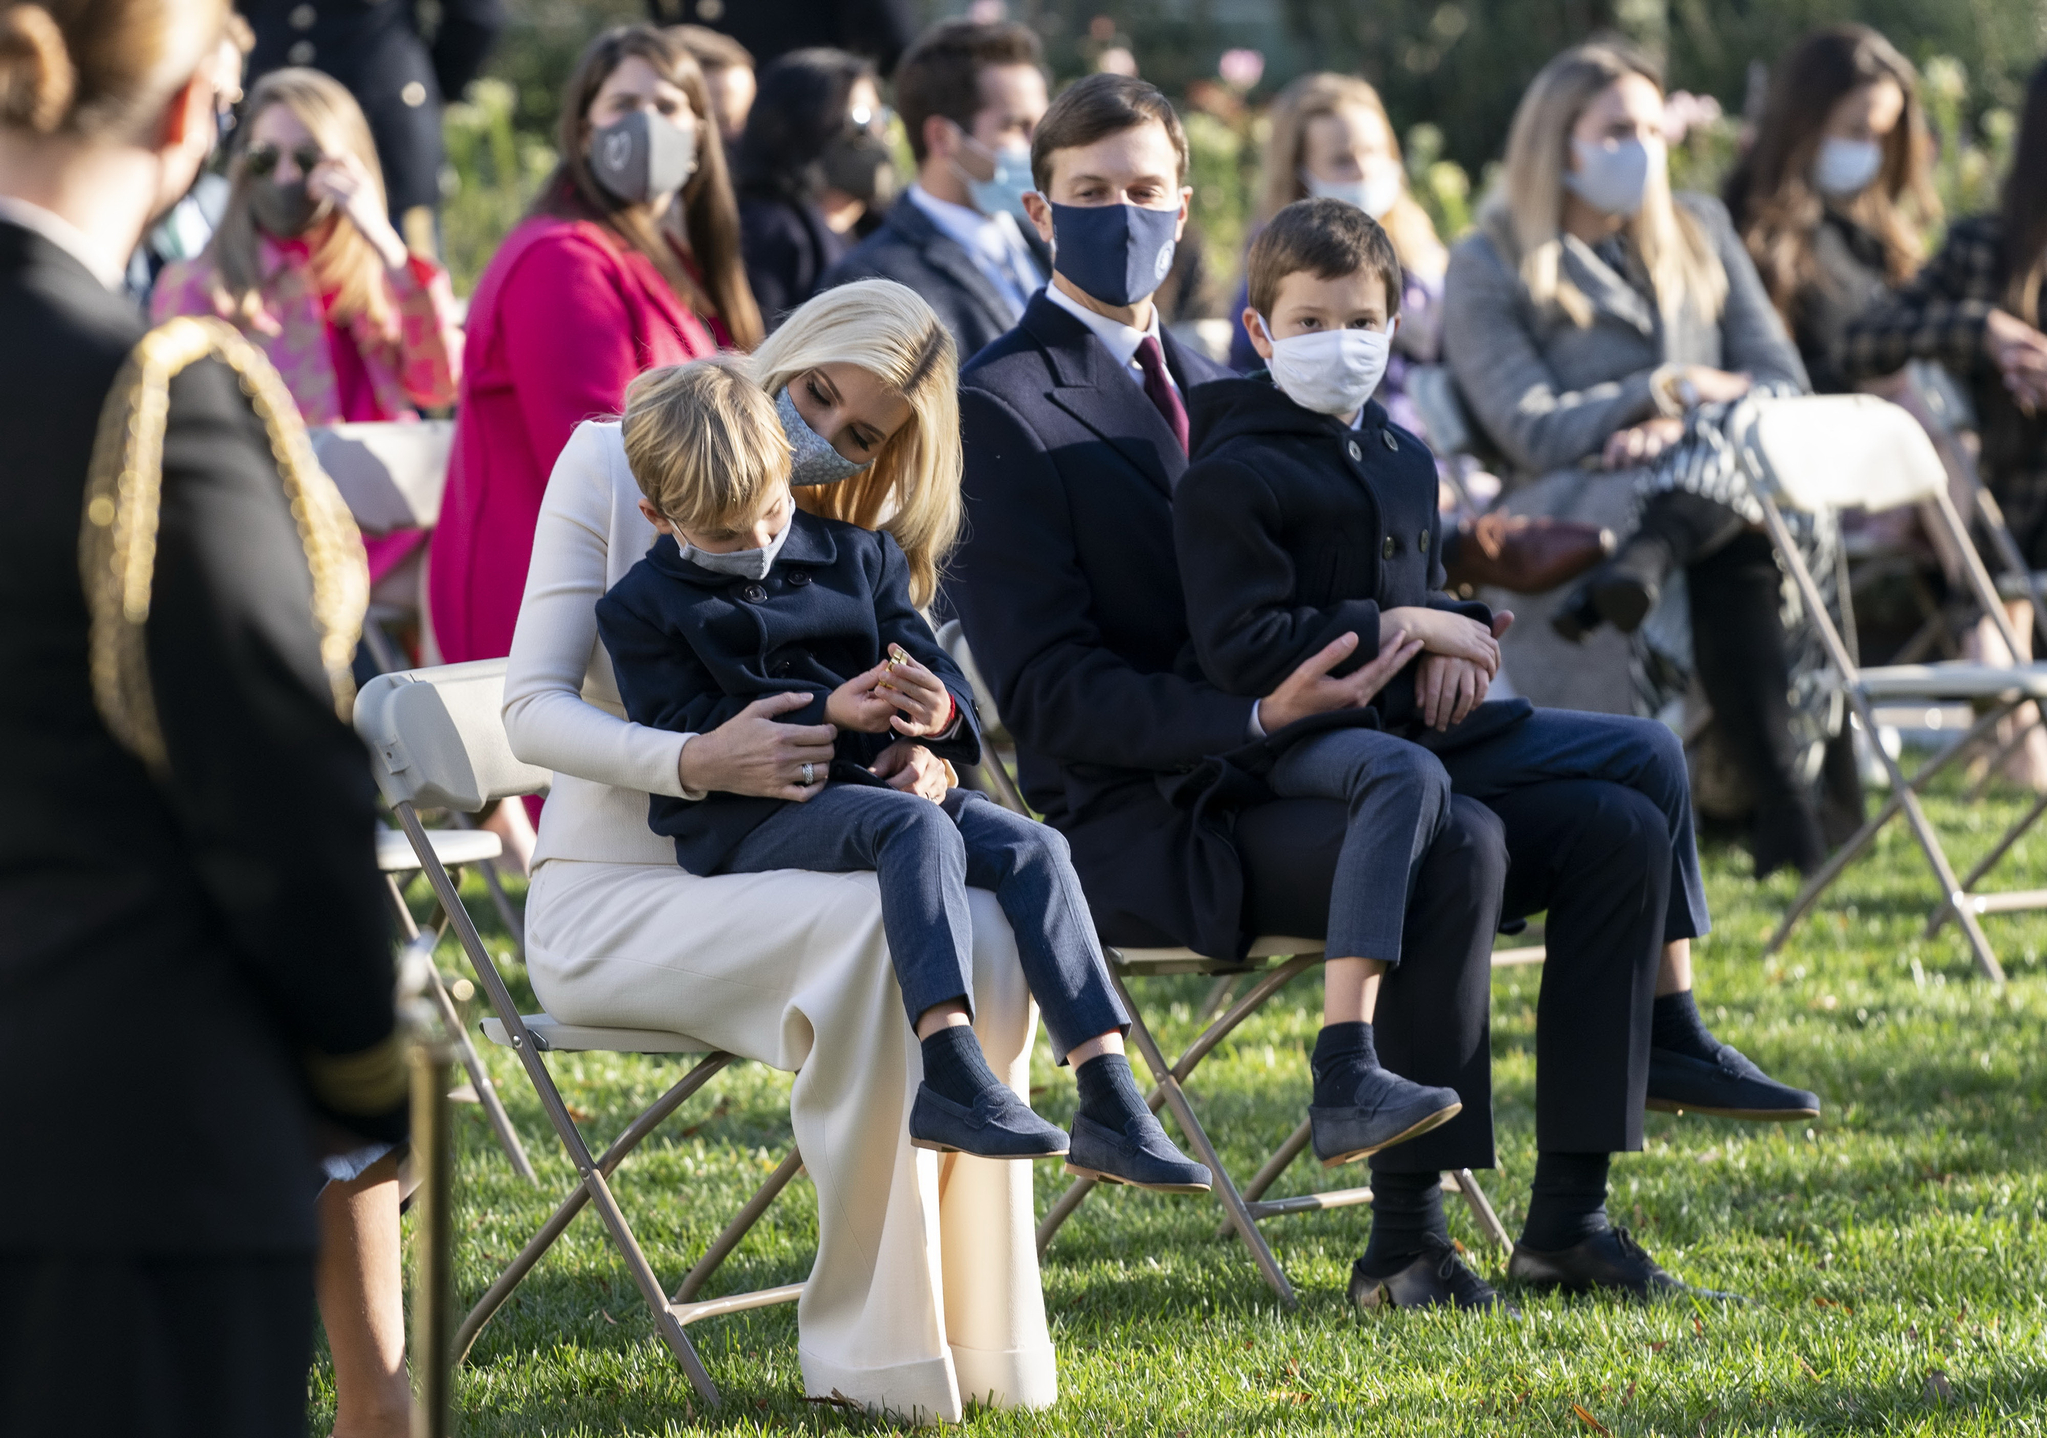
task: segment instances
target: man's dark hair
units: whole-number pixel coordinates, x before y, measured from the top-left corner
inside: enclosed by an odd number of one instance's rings
[[[1048,193],[1052,156],[1059,150],[1087,146],[1108,136],[1154,122],[1163,126],[1177,154],[1179,182],[1184,182],[1188,166],[1188,147],[1184,129],[1172,106],[1157,88],[1139,78],[1113,73],[1097,73],[1075,83],[1053,100],[1035,132],[1031,148],[1033,181],[1041,193]]]
[[[984,104],[980,89],[980,72],[993,66],[1042,65],[1042,45],[1035,31],[1018,23],[983,23],[963,20],[940,23],[926,31],[900,59],[893,76],[894,99],[916,162],[926,159],[925,122],[931,115],[946,118],[967,129]]]
[[[1400,264],[1390,239],[1379,223],[1353,204],[1332,198],[1300,200],[1281,209],[1253,242],[1246,261],[1250,306],[1269,320],[1283,279],[1304,270],[1323,280],[1335,279],[1362,271],[1378,274],[1385,286],[1389,319],[1399,311],[1403,282]]]

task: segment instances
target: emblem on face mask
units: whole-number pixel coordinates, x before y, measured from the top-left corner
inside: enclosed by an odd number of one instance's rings
[[[623,169],[632,157],[633,139],[628,133],[614,132],[604,136],[604,151],[602,162],[607,168],[615,170]]]
[[[1154,279],[1162,283],[1170,270],[1176,251],[1176,243],[1169,241],[1159,251],[1155,266]]]

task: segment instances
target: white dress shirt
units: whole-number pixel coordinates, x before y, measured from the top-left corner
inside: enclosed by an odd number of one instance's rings
[[[0,195],[0,219],[34,232],[76,259],[110,290],[119,291],[124,287],[126,260],[110,257],[94,238],[57,213],[14,196]]]
[[[1007,213],[985,215],[975,209],[939,199],[914,183],[907,192],[911,201],[946,236],[962,246],[977,267],[1011,305],[1011,321],[1019,317],[1032,295],[1046,283],[1013,217]]]
[[[1133,375],[1140,388],[1144,385],[1144,374],[1135,357],[1143,340],[1148,337],[1160,342],[1163,357],[1163,347],[1157,306],[1152,304],[1149,327],[1140,330],[1099,314],[1070,297],[1057,284],[1048,284],[1045,292],[1049,300],[1079,320],[1096,336],[1115,359]],[[1168,382],[1177,392],[1181,389],[1167,367],[1165,372]]]

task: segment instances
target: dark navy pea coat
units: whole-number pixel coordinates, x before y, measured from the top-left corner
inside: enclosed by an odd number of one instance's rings
[[[665,535],[596,605],[599,633],[611,657],[619,692],[632,722],[677,732],[706,733],[768,694],[810,693],[810,704],[779,719],[798,726],[824,724],[827,697],[840,685],[884,660],[891,644],[899,645],[944,682],[962,720],[950,739],[923,741],[937,756],[965,764],[979,762],[981,734],[968,683],[911,601],[906,560],[892,535],[799,512],[768,576],[758,582],[708,570],[683,558],[675,539]],[[649,821],[654,832],[675,838],[679,865],[696,874],[715,874],[746,835],[789,800],[715,792],[702,801],[652,796]],[[841,732],[830,776],[834,782],[881,783],[867,768],[899,735]]]

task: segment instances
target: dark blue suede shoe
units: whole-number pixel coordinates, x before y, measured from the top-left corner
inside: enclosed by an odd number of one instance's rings
[[[921,1083],[908,1121],[912,1146],[947,1152],[957,1151],[988,1159],[1034,1159],[1059,1156],[1068,1150],[1067,1134],[1038,1115],[1009,1089],[999,1084],[978,1094],[971,1108],[939,1095],[928,1083]]]
[[[1119,1183],[1162,1192],[1189,1193],[1207,1192],[1211,1186],[1211,1172],[1206,1166],[1189,1159],[1174,1145],[1155,1116],[1147,1112],[1129,1120],[1121,1134],[1081,1114],[1075,1118],[1066,1166],[1068,1173],[1106,1183]]]
[[[1772,1079],[1731,1045],[1722,1044],[1712,1062],[1663,1048],[1651,1048],[1645,1108],[1656,1111],[1697,1113],[1745,1120],[1786,1122],[1818,1118],[1821,1106],[1818,1096]]]
[[[1355,1161],[1424,1133],[1449,1121],[1461,1111],[1461,1100],[1453,1088],[1421,1086],[1380,1067],[1362,1071],[1354,1104],[1346,1106],[1310,1106],[1313,1149],[1326,1168]]]

